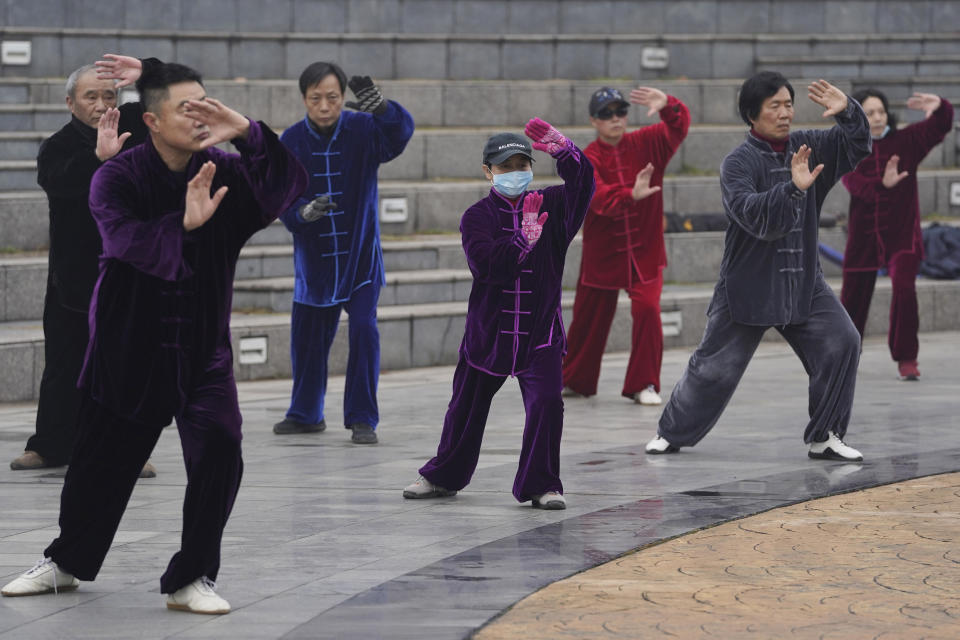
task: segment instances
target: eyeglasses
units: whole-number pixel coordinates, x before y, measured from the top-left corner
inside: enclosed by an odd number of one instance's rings
[[[606,108],[598,111],[595,117],[601,120],[609,120],[616,116],[622,118],[628,117],[628,106],[621,106],[615,109],[610,109]]]

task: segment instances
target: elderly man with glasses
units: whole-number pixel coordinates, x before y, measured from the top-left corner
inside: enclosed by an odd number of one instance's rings
[[[585,153],[595,168],[596,191],[583,227],[583,254],[568,342],[568,351],[563,364],[564,393],[568,396],[590,396],[596,394],[602,356],[616,308],[619,291],[625,289],[630,297],[633,322],[631,354],[621,394],[640,404],[659,405],[660,374],[663,346],[660,306],[662,271],[666,264],[663,231],[663,200],[660,192],[665,167],[686,136],[690,122],[690,111],[681,101],[655,88],[640,86],[629,93],[629,102],[619,90],[605,86],[594,93],[589,104],[590,122],[597,132],[597,139],[585,148]],[[627,115],[631,103],[648,107],[647,116],[659,115],[661,122],[627,133]]]

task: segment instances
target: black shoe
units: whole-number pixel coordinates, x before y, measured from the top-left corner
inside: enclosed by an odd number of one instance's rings
[[[289,418],[285,418],[284,420],[275,424],[273,428],[273,433],[282,435],[287,434],[317,433],[326,430],[325,420],[321,420],[321,422],[316,424],[308,424],[295,421]]]
[[[359,444],[375,444],[378,442],[378,438],[374,428],[369,425],[362,423],[359,423],[348,426],[352,431],[351,442]]]

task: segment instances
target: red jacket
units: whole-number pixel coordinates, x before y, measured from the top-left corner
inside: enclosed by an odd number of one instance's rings
[[[690,122],[689,109],[675,97],[668,95],[668,104],[659,113],[661,122],[624,135],[616,147],[596,139],[584,150],[595,169],[596,190],[584,224],[583,237],[583,255],[580,274],[581,282],[587,286],[604,289],[628,289],[637,281],[644,283],[656,279],[666,264],[663,230],[663,204],[662,191],[635,202],[631,195],[637,173],[649,163],[653,163],[655,170],[650,182],[651,186],[662,185],[666,165],[686,136]]]
[[[929,118],[896,131],[890,131],[883,139],[874,140],[871,154],[841,180],[850,193],[848,235],[843,267],[847,271],[875,271],[886,266],[895,255],[902,252],[917,253],[922,259],[923,251],[916,173],[918,166],[928,153],[941,141],[953,125],[953,107],[946,99],[941,99],[941,105]],[[908,176],[890,190],[881,185],[887,161],[894,154],[900,155],[899,170],[909,172]]]

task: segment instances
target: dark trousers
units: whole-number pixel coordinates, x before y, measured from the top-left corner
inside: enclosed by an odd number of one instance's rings
[[[59,522],[60,534],[45,551],[45,555],[81,580],[93,580],[99,572],[142,468],[158,440],[163,426],[149,426],[122,418],[87,396],[82,402],[78,437],[62,490]],[[180,550],[174,555],[161,579],[161,592],[171,593],[203,575],[215,580],[219,569],[221,537],[239,487],[243,467],[241,455],[241,421],[235,383],[228,363],[225,369],[221,364],[196,386],[177,422],[187,473],[187,484],[183,508],[183,526]]]
[[[537,351],[525,373],[517,375],[526,415],[519,463],[512,492],[520,503],[550,491],[563,492],[559,474],[559,455],[563,421],[563,411],[561,371],[561,350],[556,346]],[[432,483],[451,490],[460,490],[468,484],[477,466],[483,434],[493,397],[506,380],[506,376],[493,375],[470,366],[461,354],[453,379],[453,395],[446,414],[437,455],[420,468],[419,473]]]
[[[25,449],[36,452],[51,465],[68,464],[76,436],[78,416],[82,395],[76,386],[88,341],[88,318],[86,313],[72,310],[62,306],[56,286],[48,279],[43,316],[45,358],[39,394],[35,432],[28,440]]]
[[[741,324],[732,320],[726,302],[715,297],[702,341],[692,355],[660,418],[658,433],[672,444],[678,446],[694,446],[712,429],[732,396],[767,327]],[[803,323],[775,327],[799,357],[809,377],[808,400],[809,421],[803,435],[805,443],[825,441],[830,430],[842,438],[846,432],[853,402],[860,347],[860,338],[848,315],[830,289],[821,282],[815,289],[809,318]]]
[[[291,358],[293,377],[292,401],[286,417],[302,423],[315,424],[324,419],[325,395],[327,386],[329,353],[338,327],[341,310],[348,312],[349,348],[345,382],[344,405],[344,426],[363,423],[376,428],[380,419],[376,396],[380,363],[380,344],[376,316],[380,285],[374,282],[354,291],[349,301],[329,307],[315,307],[294,302],[291,317]]]
[[[568,335],[568,351],[563,363],[563,385],[583,395],[591,396],[597,393],[602,357],[616,310],[619,290],[594,288],[578,283],[573,312],[573,319]],[[659,392],[663,347],[663,337],[660,310],[660,303],[663,281],[661,276],[648,283],[637,283],[628,291],[631,301],[632,328],[631,339],[631,351],[621,395],[630,397],[652,384]]]
[[[892,297],[889,315],[888,345],[893,360],[900,362],[917,360],[919,347],[918,336],[919,323],[918,304],[915,284],[920,262],[918,255],[911,253],[899,253],[889,262],[888,269],[892,285]],[[877,271],[844,271],[841,300],[861,336],[863,336],[877,275]]]

